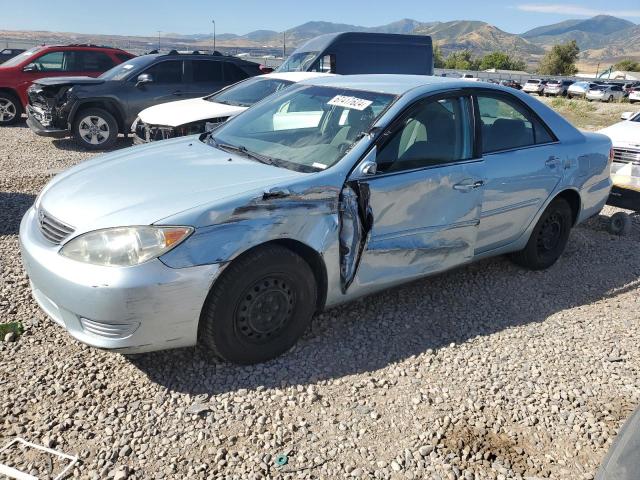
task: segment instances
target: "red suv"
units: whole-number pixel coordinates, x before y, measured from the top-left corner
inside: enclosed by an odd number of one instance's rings
[[[69,45],[65,46],[41,46],[30,49],[12,58],[0,65],[0,126],[13,124],[19,120],[28,102],[27,89],[35,80],[45,77],[64,76],[87,76],[96,77],[114,66],[135,57],[126,51],[114,48],[90,45]]]

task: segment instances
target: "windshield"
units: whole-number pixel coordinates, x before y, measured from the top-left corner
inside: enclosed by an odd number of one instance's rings
[[[323,170],[335,164],[364,133],[368,131],[379,116],[396,99],[392,95],[363,91],[317,86],[302,86],[288,89],[255,106],[216,130],[206,142],[223,150],[234,150],[263,162],[298,171],[309,172]]]
[[[312,52],[301,52],[292,54],[276,71],[279,72],[284,72],[307,71],[310,67],[313,62],[318,56],[319,52],[314,51]]]
[[[255,77],[236,84],[215,94],[205,97],[206,100],[233,106],[249,107],[270,95],[283,89],[292,84],[292,81],[273,78]]]
[[[118,65],[103,73],[98,78],[106,80],[121,80],[133,73],[139,72],[152,62],[155,56],[144,56],[136,57]]]
[[[538,84],[542,81],[538,80],[529,80],[525,83],[530,84]]]
[[[10,59],[0,65],[2,67],[12,67],[20,64],[26,60],[30,56],[42,49],[42,47],[34,47],[29,49]]]

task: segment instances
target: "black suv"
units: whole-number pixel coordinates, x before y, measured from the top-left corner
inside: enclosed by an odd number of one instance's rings
[[[134,58],[109,70],[97,78],[83,77],[56,77],[37,80],[28,90],[29,104],[27,108],[29,127],[39,135],[59,138],[73,136],[79,145],[92,150],[109,148],[116,140],[118,133],[128,134],[137,115],[141,110],[160,103],[203,96],[244,79],[261,73],[258,64],[225,55],[183,54],[173,51],[168,54],[150,54]]]

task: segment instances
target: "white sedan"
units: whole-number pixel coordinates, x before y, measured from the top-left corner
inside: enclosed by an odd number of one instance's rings
[[[313,72],[284,72],[282,73],[272,73],[248,79],[230,86],[206,97],[170,102],[153,106],[141,111],[132,126],[135,144],[207,132],[270,95],[300,81],[323,76],[331,76],[332,74]],[[274,118],[274,122],[279,122],[283,129],[292,121],[299,125],[309,118],[311,122],[322,115],[323,111],[292,114],[282,110],[278,118]]]

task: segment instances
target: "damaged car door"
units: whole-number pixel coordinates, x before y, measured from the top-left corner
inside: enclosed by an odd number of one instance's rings
[[[341,266],[343,291],[364,292],[443,270],[472,260],[480,218],[484,177],[484,162],[475,149],[472,107],[470,99],[462,94],[450,94],[418,101],[383,133],[374,148],[354,170],[341,195]]]

